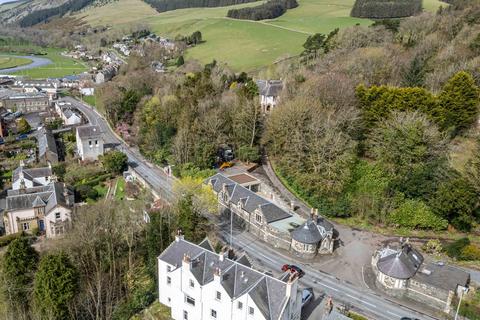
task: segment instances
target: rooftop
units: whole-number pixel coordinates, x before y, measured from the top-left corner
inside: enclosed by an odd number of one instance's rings
[[[236,204],[241,203],[244,210],[251,213],[258,209],[263,215],[266,220],[269,224],[273,222],[292,217],[292,214],[283,209],[252,191],[244,187],[227,177],[219,173],[206,180],[206,182],[211,185],[215,192],[220,192],[224,187],[228,195],[230,202]]]
[[[399,279],[411,279],[417,272],[424,260],[423,256],[409,244],[405,244],[399,249],[395,250],[387,247],[379,251],[380,256],[377,265],[378,270],[386,275]]]
[[[6,211],[12,211],[32,208],[39,205],[41,202],[45,203],[45,209],[47,213],[56,206],[60,205],[64,207],[70,207],[74,202],[74,196],[72,191],[70,190],[62,183],[55,182],[45,186],[35,187],[16,190],[8,190],[6,200]]]
[[[227,177],[237,183],[242,185],[245,184],[251,184],[252,182],[259,183],[261,182],[256,178],[246,173],[242,173],[234,175]]]
[[[231,299],[247,294],[252,298],[266,319],[280,319],[284,306],[289,299],[286,295],[287,285],[285,278],[281,279],[277,279],[253,269],[243,264],[239,260],[235,261],[222,256],[203,246],[196,245],[183,239],[183,237],[177,237],[175,241],[159,256],[159,259],[173,266],[180,267],[186,255],[190,260],[190,270],[198,282],[202,285],[204,285],[214,280],[216,274],[220,275],[220,280],[223,287]]]
[[[101,131],[99,126],[93,125],[89,125],[85,126],[81,126],[76,129],[79,136],[81,139],[97,137],[101,136]]]

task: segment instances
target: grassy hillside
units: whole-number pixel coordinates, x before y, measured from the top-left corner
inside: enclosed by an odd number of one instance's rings
[[[354,18],[348,16],[355,0],[299,0],[299,7],[291,10],[277,19],[264,21],[257,21],[234,20],[226,18],[227,11],[231,9],[258,5],[258,2],[234,6],[214,8],[196,8],[176,10],[158,14],[150,7],[140,0],[119,0],[119,1],[100,8],[89,9],[79,14],[88,23],[94,25],[112,25],[116,27],[121,27],[130,24],[141,24],[145,23],[151,26],[152,30],[161,35],[174,37],[179,34],[188,34],[197,30],[201,31],[206,43],[189,50],[187,57],[197,59],[204,63],[210,62],[213,58],[226,63],[235,70],[253,70],[263,66],[271,64],[280,59],[299,54],[302,50],[302,45],[308,35],[318,32],[327,33],[337,27],[341,28],[358,24],[369,25],[371,20]],[[436,0],[424,0],[425,7],[429,10],[436,10],[440,2]]]

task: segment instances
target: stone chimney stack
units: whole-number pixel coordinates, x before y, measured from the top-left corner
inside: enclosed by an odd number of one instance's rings
[[[214,273],[214,281],[219,281],[220,283],[222,276],[222,272],[220,268],[215,268]]]
[[[190,268],[191,260],[190,256],[186,253],[185,252],[182,260],[182,267],[184,267],[188,269]]]
[[[310,215],[311,220],[315,219],[314,218],[314,208],[311,208]]]
[[[297,273],[292,273],[290,275],[286,285],[286,295],[289,299],[292,295],[296,290],[298,277]]]
[[[178,228],[177,233],[175,237],[175,241],[178,242],[181,240],[184,240],[184,237],[181,229],[179,229]]]

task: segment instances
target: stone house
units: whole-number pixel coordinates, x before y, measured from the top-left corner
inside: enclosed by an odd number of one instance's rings
[[[10,90],[6,89],[4,90],[0,90],[0,106],[12,112],[20,112],[24,113],[37,112],[42,112],[48,110],[50,103],[49,99],[47,95],[43,93],[23,93],[17,92]]]
[[[22,184],[18,190],[7,190],[6,203],[3,218],[6,234],[11,234],[21,232],[31,232],[37,228],[40,232],[45,232],[47,238],[56,237],[66,232],[70,224],[72,211],[74,203],[74,197],[73,193],[64,183],[53,182],[45,186],[27,188]]]
[[[26,188],[29,188],[41,186],[46,186],[53,181],[53,174],[52,169],[50,163],[48,167],[38,168],[25,168],[23,162],[21,162],[19,167],[14,170],[12,176],[12,190],[19,190],[22,185]]]
[[[76,136],[77,152],[82,161],[88,160],[93,161],[98,160],[99,156],[104,154],[104,143],[101,130],[99,126],[91,125],[81,126],[76,128]]]
[[[234,214],[237,220],[241,222],[249,232],[253,233],[264,241],[276,247],[291,251],[300,257],[308,259],[314,257],[319,253],[324,254],[333,252],[333,226],[324,219],[317,216],[306,221],[293,212],[289,212],[244,186],[221,174],[217,174],[206,180],[206,183],[211,186],[213,191],[217,196],[219,205],[223,208]]]
[[[272,109],[276,107],[279,101],[280,95],[283,88],[283,80],[257,80],[256,82],[259,92],[260,99],[260,103],[262,110],[263,114],[269,113]]]
[[[55,164],[59,162],[59,154],[55,138],[51,130],[44,128],[40,130],[37,136],[38,154],[38,158],[39,162]]]
[[[82,123],[82,117],[80,114],[80,112],[69,103],[67,102],[56,102],[55,105],[55,109],[60,118],[62,119],[65,125],[77,125]]]
[[[388,293],[397,296],[404,296],[442,310],[447,313],[451,312],[453,298],[462,294],[467,290],[470,280],[470,274],[461,269],[439,263],[426,262],[421,254],[406,241],[398,248],[393,248],[387,247],[377,250],[372,257],[372,268],[375,275],[377,283]]]
[[[171,318],[175,320],[281,320],[300,320],[302,295],[299,289],[297,276],[288,272],[283,274],[278,279],[253,269],[245,255],[237,259],[228,252],[215,253],[208,239],[197,245],[187,241],[182,236],[178,235],[175,240],[158,258],[158,286],[159,302],[171,308]]]

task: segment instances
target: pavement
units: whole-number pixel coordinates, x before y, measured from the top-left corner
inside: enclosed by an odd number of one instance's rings
[[[233,237],[233,246],[237,249],[247,252],[254,262],[265,269],[273,271],[278,270],[284,263],[291,263],[300,266],[307,274],[300,280],[302,285],[306,287],[312,287],[316,293],[324,293],[331,297],[337,302],[348,306],[354,311],[361,312],[372,319],[385,320],[401,319],[403,317],[410,317],[425,320],[439,319],[401,305],[366,288],[349,283],[325,272],[320,271],[314,266],[308,263],[301,263],[290,256],[285,252],[269,246],[248,232],[235,231]],[[162,195],[168,201],[173,199],[173,178],[166,175],[163,171],[147,161],[137,149],[127,145],[112,131],[107,122],[96,110],[84,103],[70,97],[62,98],[71,103],[80,110],[91,123],[99,126],[103,134],[106,146],[117,149],[127,154],[130,166],[152,187],[156,193]],[[225,240],[229,239],[229,232],[221,229],[218,234]],[[359,263],[355,266],[350,266],[360,270],[363,264]],[[309,319],[319,319],[313,312]]]
[[[137,149],[129,146],[114,133],[110,127],[106,119],[93,108],[90,106],[82,102],[71,97],[66,97],[61,100],[69,102],[80,111],[84,114],[90,124],[99,126],[104,138],[104,145],[105,147],[119,150],[125,153],[128,158],[129,166],[160,195],[167,200],[171,200],[174,198],[173,189],[173,178],[164,173],[164,171],[147,161],[140,153]]]

